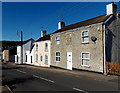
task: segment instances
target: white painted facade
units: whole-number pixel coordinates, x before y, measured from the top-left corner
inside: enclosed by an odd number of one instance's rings
[[[35,61],[34,65],[46,67],[50,67],[50,63],[51,57],[50,52],[51,50],[50,51],[51,47],[50,49],[51,45],[51,44],[50,40],[44,40],[46,41],[41,41],[35,42],[34,53],[35,51],[34,56]],[[46,48],[45,48],[46,44],[48,45],[46,50]],[[38,49],[37,47],[38,45]]]
[[[29,60],[30,52],[30,51],[32,47],[34,41],[35,40],[31,39],[29,40],[24,44],[23,45],[23,63],[22,62],[21,57],[22,59],[21,54],[21,46],[17,46],[17,55],[15,55],[15,62],[16,64],[25,64],[28,63],[26,64],[30,63],[26,61],[26,54],[28,58],[27,59],[29,62],[30,58]]]

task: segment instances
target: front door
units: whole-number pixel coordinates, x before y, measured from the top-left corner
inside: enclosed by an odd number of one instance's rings
[[[67,69],[72,70],[72,52],[67,52]]]

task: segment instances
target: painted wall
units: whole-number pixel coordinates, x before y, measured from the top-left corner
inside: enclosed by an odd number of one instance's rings
[[[95,26],[90,27],[86,28],[83,28],[79,30],[75,31],[62,33],[52,34],[51,37],[51,65],[54,66],[60,67],[63,68],[67,68],[67,52],[72,52],[72,67],[74,68],[93,71],[99,72],[103,72],[103,38],[102,25],[97,25]],[[90,65],[89,67],[81,66],[81,52],[89,52],[90,54]],[[87,44],[83,44],[81,40],[81,33],[82,31],[86,31],[87,30],[89,31],[88,35],[89,33],[89,43]],[[55,52],[57,52],[57,51],[61,53],[61,60],[60,62],[56,62],[55,57]],[[58,35],[60,35],[60,45],[56,45],[56,42],[55,37]],[[94,43],[91,39],[92,36],[95,36],[97,39],[98,40]],[[100,30],[99,32],[98,30],[98,26]]]
[[[31,48],[34,41],[35,40],[31,40],[29,41],[23,45],[23,64],[26,64],[26,51],[30,51]],[[22,63],[21,60],[21,46],[17,46],[17,56],[16,54],[15,57],[15,63],[17,64],[21,64]],[[17,57],[18,55],[18,63],[17,61]]]
[[[35,42],[34,56],[35,65],[39,66],[48,67],[50,66],[51,56],[50,54],[51,50],[50,51],[51,47],[50,49],[51,45],[51,44],[50,40],[45,40],[47,41],[43,41]],[[45,55],[49,56],[48,57],[48,63],[45,63]],[[45,50],[45,43],[48,43],[48,50]],[[36,50],[36,46],[38,43],[38,50]],[[38,55],[38,60],[36,60],[36,55]],[[42,57],[42,62],[41,59],[41,55]]]

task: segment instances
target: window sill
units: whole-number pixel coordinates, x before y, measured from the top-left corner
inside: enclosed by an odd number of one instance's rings
[[[61,61],[57,61],[55,62],[59,62]]]
[[[90,66],[85,65],[81,65],[82,67],[86,67],[90,68]]]
[[[89,44],[89,42],[82,42],[82,44]]]

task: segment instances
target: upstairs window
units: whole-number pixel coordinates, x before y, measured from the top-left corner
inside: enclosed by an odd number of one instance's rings
[[[56,43],[57,45],[60,44],[60,36],[56,36]]]
[[[56,52],[56,61],[59,62],[60,60],[60,52]]]
[[[81,60],[82,58],[82,66],[86,66],[89,67],[90,65],[90,53],[81,53],[81,58],[82,56]]]
[[[82,43],[88,43],[89,41],[88,31],[83,31],[82,34]]]
[[[48,43],[45,43],[45,51],[48,51]]]
[[[36,51],[38,51],[38,44],[36,44]]]

